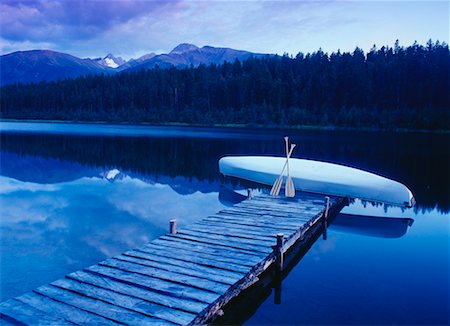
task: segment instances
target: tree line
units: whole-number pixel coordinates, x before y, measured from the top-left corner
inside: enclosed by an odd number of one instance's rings
[[[385,129],[407,129],[448,130],[450,118],[449,81],[449,49],[446,43],[430,41],[424,46],[417,43],[407,47],[400,46],[397,40],[394,46],[373,47],[367,54],[358,47],[352,52],[342,52],[325,53],[321,50],[307,54],[299,53],[294,57],[286,55],[280,56],[253,57],[243,61],[226,62],[220,65],[201,65],[197,67],[141,70],[113,75],[91,75],[70,79],[32,84],[15,84],[0,88],[2,119],[48,119],[78,121],[96,121],[142,123],[234,124],[292,127],[309,125],[316,126]]]

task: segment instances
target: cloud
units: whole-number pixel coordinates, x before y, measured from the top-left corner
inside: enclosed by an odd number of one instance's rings
[[[41,192],[39,191],[50,192],[56,191],[60,188],[58,185],[46,184],[40,184],[28,182],[22,182],[15,179],[10,178],[2,176],[0,176],[0,195],[4,195],[15,192]]]
[[[367,50],[374,44],[391,45],[398,39],[402,42],[412,43],[416,39],[420,42],[426,42],[429,38],[444,40],[448,39],[448,1],[311,1],[297,0],[263,1],[249,0],[245,1],[159,0],[32,0],[27,1],[13,0],[3,0],[0,4],[0,23],[2,52],[35,48],[48,48],[82,57],[98,57],[110,52],[128,59],[152,52],[168,52],[179,43],[193,43],[199,46],[207,45],[232,48],[264,53],[285,53],[312,52],[322,47],[324,51],[329,52],[338,50],[351,51],[358,45]]]
[[[177,5],[177,1],[146,1],[116,0],[112,1],[100,0],[93,1],[83,0],[39,0],[27,1],[5,0],[0,3],[1,18],[0,25],[2,36],[6,40],[22,42],[29,41],[51,43],[94,39],[115,26],[120,25],[144,15],[157,15]]]

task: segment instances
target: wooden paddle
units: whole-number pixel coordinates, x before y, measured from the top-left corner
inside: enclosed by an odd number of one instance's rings
[[[279,193],[282,185],[283,178],[283,174],[287,165],[287,160],[286,161],[279,176],[273,185],[271,190],[270,195],[274,196],[278,196]],[[287,157],[287,159],[290,158],[294,149],[296,146],[295,144],[291,144],[291,147]]]
[[[285,190],[285,196],[288,197],[294,197],[295,195],[295,189],[293,181],[290,175],[289,160],[289,156],[288,154],[286,162],[287,168],[287,176]],[[288,153],[288,137],[285,137],[286,147],[286,153]]]

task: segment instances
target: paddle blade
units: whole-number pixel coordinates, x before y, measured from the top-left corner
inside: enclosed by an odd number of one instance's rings
[[[286,179],[285,196],[288,197],[295,197],[295,189],[293,181],[291,177],[289,176],[287,180]]]
[[[274,196],[278,196],[279,192],[281,188],[282,179],[282,175],[280,175],[276,180],[271,190],[270,195]]]

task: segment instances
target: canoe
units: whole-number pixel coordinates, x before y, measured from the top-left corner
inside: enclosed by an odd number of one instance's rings
[[[296,190],[315,193],[353,198],[399,206],[410,207],[414,206],[414,197],[410,190],[403,184],[375,174],[358,169],[346,166],[324,162],[302,159],[289,159],[291,176]],[[272,186],[280,174],[286,160],[284,157],[254,156],[229,156],[219,159],[219,171],[225,176],[229,176],[247,180],[265,185]]]

